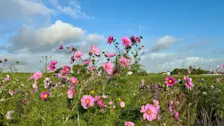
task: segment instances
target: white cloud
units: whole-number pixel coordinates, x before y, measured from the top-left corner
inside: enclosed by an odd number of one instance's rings
[[[0,3],[0,19],[9,19],[26,18],[24,17],[30,18],[30,16],[46,16],[52,14],[54,11],[46,6],[42,3],[40,1],[22,0],[1,0]]]
[[[167,49],[180,40],[175,37],[169,35],[165,35],[164,37],[158,39],[157,43],[147,52],[156,52]]]
[[[83,39],[85,32],[84,30],[78,27],[75,27],[70,24],[62,22],[63,21],[57,20],[54,25],[53,23],[51,26],[37,29],[31,28],[27,26],[22,27],[18,33],[11,38],[10,42],[11,46],[9,46],[9,50],[12,52],[18,51],[21,50],[26,49],[31,52],[40,52],[45,51],[45,52],[49,51],[57,46],[61,43],[79,42],[79,41],[83,40]]]
[[[58,12],[61,13],[65,14],[72,17],[76,19],[79,18],[90,19],[94,19],[94,17],[89,16],[84,12],[83,12],[79,3],[77,0],[69,0],[67,1],[67,5],[65,6],[61,5],[58,0],[51,0],[52,3],[55,7]]]
[[[181,56],[177,54],[167,53],[149,53],[151,54],[146,54],[146,55],[142,57],[141,63],[145,66],[148,71],[153,72],[160,72],[167,71],[167,70],[171,71],[176,68],[186,68],[190,65],[195,65],[195,67],[199,68],[208,69],[209,65],[213,66],[215,68],[217,64],[222,64],[224,61],[223,59],[215,58],[205,58],[196,56],[192,56],[180,57]]]

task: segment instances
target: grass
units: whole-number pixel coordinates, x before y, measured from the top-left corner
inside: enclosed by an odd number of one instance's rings
[[[0,98],[5,100],[0,102],[0,125],[31,125],[53,125],[55,126],[60,125],[70,126],[70,125],[93,126],[123,126],[125,121],[131,121],[135,123],[135,125],[140,126],[153,125],[153,126],[166,124],[167,126],[180,125],[222,125],[224,120],[224,89],[223,82],[217,84],[216,81],[217,76],[193,75],[189,75],[193,80],[194,86],[192,90],[187,90],[183,84],[177,84],[173,87],[166,88],[164,81],[167,76],[155,74],[150,74],[147,76],[122,76],[109,79],[98,77],[94,74],[91,76],[78,76],[79,84],[75,86],[76,93],[72,100],[69,100],[66,93],[68,89],[67,87],[63,88],[57,87],[55,90],[51,90],[51,95],[48,101],[44,101],[40,99],[40,93],[47,90],[44,87],[43,81],[45,77],[51,77],[52,81],[56,82],[60,81],[58,79],[53,77],[52,74],[45,74],[38,82],[39,90],[36,94],[32,92],[32,87],[33,81],[26,80],[33,74],[31,73],[2,73],[0,76],[0,81],[4,78],[6,74],[10,75],[11,79],[5,87],[1,89],[1,93]],[[159,99],[160,110],[159,114],[162,119],[151,121],[143,120],[143,115],[140,111],[142,105],[149,103],[151,104],[154,98]],[[104,100],[104,102],[107,106],[105,109],[101,109],[95,105],[95,106],[87,110],[83,109],[80,102],[81,97],[86,94],[88,94],[93,96],[106,94],[110,97]],[[179,112],[179,117],[178,121],[175,121],[173,114],[168,111],[168,104],[170,100],[174,101],[175,106],[175,110]],[[6,119],[6,113],[10,110],[14,110],[13,119],[10,120]],[[106,104],[111,100],[116,104],[116,109]],[[121,108],[119,104],[118,98],[125,102],[125,107]],[[145,88],[140,90],[141,79],[145,80]],[[8,92],[11,89],[15,91],[14,95],[10,96]],[[161,88],[154,88],[159,83],[163,84]],[[183,76],[175,75],[176,79],[183,79]],[[204,78],[205,82],[200,82],[201,78]],[[20,100],[25,100],[25,102],[21,104]]]

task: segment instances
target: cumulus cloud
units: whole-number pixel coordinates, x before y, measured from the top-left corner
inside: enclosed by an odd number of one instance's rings
[[[144,65],[149,72],[156,72],[171,71],[176,68],[186,68],[190,65],[194,65],[198,68],[208,69],[209,65],[213,66],[215,68],[217,64],[222,64],[224,61],[223,59],[215,58],[206,58],[195,56],[191,56],[181,57],[177,54],[167,53],[151,53],[142,57],[141,63]]]
[[[164,37],[158,39],[157,43],[147,52],[156,52],[167,49],[180,40],[175,37],[169,35],[165,35]]]
[[[83,46],[86,47],[86,45],[93,45],[93,44],[97,45],[101,44],[99,43],[104,40],[104,36],[96,34],[91,34],[91,33],[86,36],[85,35],[85,30],[82,29],[78,27],[75,27],[70,24],[58,20],[52,25],[51,26],[37,29],[31,28],[27,26],[22,27],[17,34],[13,36],[9,42],[11,44],[8,49],[11,52],[17,52],[23,50],[24,50],[35,53],[36,52],[47,52],[51,50],[56,48],[60,43],[68,44],[69,43],[78,43],[82,41],[85,41]]]
[[[40,1],[22,0],[1,0],[0,3],[0,19],[14,19],[27,17],[34,16],[46,16],[52,14],[54,11],[46,6],[42,3]]]
[[[50,0],[58,12],[61,13],[65,14],[76,19],[79,18],[90,19],[94,19],[94,17],[89,16],[84,12],[83,12],[79,3],[77,0],[69,0],[67,1],[67,5],[64,5],[64,7],[61,3],[60,4],[58,0]]]

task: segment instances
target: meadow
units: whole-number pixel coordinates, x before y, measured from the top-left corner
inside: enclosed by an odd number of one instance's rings
[[[0,74],[1,87],[0,90],[0,125],[21,126],[82,126],[161,126],[213,126],[224,126],[224,79],[222,75],[217,76],[211,75],[179,75],[171,75],[169,76],[157,74],[148,74],[144,76],[139,75],[140,66],[138,62],[140,59],[140,50],[142,46],[140,43],[140,37],[133,38],[133,37],[122,39],[123,50],[119,49],[118,43],[112,37],[108,37],[108,44],[114,44],[116,54],[111,54],[103,52],[107,61],[101,66],[97,67],[96,63],[100,53],[98,49],[93,45],[90,51],[88,59],[82,59],[82,53],[73,47],[68,50],[72,53],[71,63],[77,62],[72,68],[66,65],[56,70],[57,61],[51,61],[48,66],[50,72],[46,73],[39,71],[32,73],[23,73],[13,72]],[[59,45],[59,50],[63,49],[63,45]]]

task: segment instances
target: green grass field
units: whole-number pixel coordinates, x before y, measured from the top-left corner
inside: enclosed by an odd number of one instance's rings
[[[216,81],[217,76],[193,75],[189,75],[193,80],[194,86],[192,90],[187,90],[184,85],[176,83],[175,86],[167,88],[164,83],[167,76],[155,74],[150,74],[147,76],[134,76],[134,75],[118,77],[110,79],[104,79],[97,77],[94,75],[87,77],[78,77],[79,83],[75,88],[76,92],[72,100],[69,100],[66,93],[68,88],[66,87],[62,88],[58,87],[52,91],[48,101],[44,101],[40,99],[40,93],[47,90],[44,87],[43,81],[46,76],[51,77],[52,81],[58,82],[58,79],[54,78],[51,74],[45,74],[44,77],[38,80],[38,84],[39,88],[37,93],[33,93],[32,88],[33,81],[26,80],[33,74],[31,73],[11,73],[10,76],[10,81],[5,86],[1,88],[0,103],[0,125],[21,126],[31,125],[62,126],[60,125],[70,126],[74,125],[89,126],[123,126],[125,121],[130,121],[134,122],[136,126],[158,125],[165,125],[169,126],[178,125],[224,125],[224,95],[223,91],[224,91],[223,81],[217,84]],[[104,100],[105,105],[110,101],[114,101],[115,108],[108,105],[103,109],[99,109],[96,105],[87,110],[83,109],[80,104],[80,99],[83,94],[88,94],[93,96],[106,94],[108,98]],[[141,106],[148,103],[152,103],[154,98],[157,98],[159,102],[160,108],[159,114],[160,118],[159,120],[149,121],[143,119],[143,115],[140,112]],[[179,112],[178,121],[174,119],[173,114],[168,111],[168,104],[170,100],[174,101],[175,106],[175,110]],[[6,115],[9,110],[13,110],[12,119],[7,119]],[[125,107],[121,108],[119,104],[118,98],[125,102]],[[145,89],[140,88],[142,79],[145,79]],[[14,92],[14,96],[10,96],[8,92],[11,88]],[[6,73],[0,74],[0,81],[5,77]],[[173,76],[177,79],[183,79],[183,76]],[[158,83],[162,84],[160,88],[154,88]],[[205,82],[200,82],[201,78],[204,78]],[[20,100],[24,100],[23,104]]]

